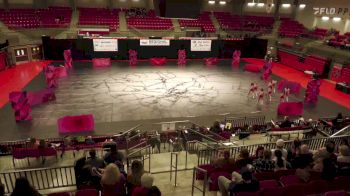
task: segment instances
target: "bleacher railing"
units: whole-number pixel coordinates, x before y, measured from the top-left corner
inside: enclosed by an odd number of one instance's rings
[[[148,172],[146,169],[145,171],[149,173],[151,173],[151,155],[152,147],[149,145],[146,146],[141,148],[133,152],[128,154],[126,158],[127,167],[128,169],[132,167],[131,166],[132,161],[136,160],[140,160],[143,164],[145,167],[145,161],[148,160]]]
[[[63,167],[41,168],[36,169],[32,169],[20,170],[4,172],[0,173],[0,182],[4,185],[6,194],[12,192],[15,186],[16,178],[23,177],[27,178],[32,186],[37,190],[43,190],[47,189],[67,187],[76,186],[76,181],[74,169],[74,166],[67,166]]]
[[[263,144],[258,144],[242,146],[232,147],[227,148],[223,147],[216,148],[214,149],[210,149],[198,150],[197,154],[198,160],[198,165],[205,164],[210,164],[214,158],[218,157],[218,155],[224,151],[229,151],[232,158],[236,158],[240,155],[239,154],[242,149],[247,149],[251,155],[255,154],[256,149],[260,146],[264,147],[266,149],[272,149],[276,148],[276,143],[265,143]],[[308,145],[310,150],[316,150],[320,148],[325,146],[325,144],[329,141],[333,141],[338,145],[342,144],[343,139],[350,139],[349,135],[345,136],[337,136],[329,138],[330,137],[321,138],[307,139],[301,140],[302,143]],[[293,143],[293,141],[285,141],[285,148],[291,148]]]
[[[193,170],[193,175],[192,186],[192,190],[191,195],[193,196],[194,194],[195,189],[199,190],[202,194],[204,196],[205,196],[206,190],[206,186],[208,182],[208,174],[206,170],[196,167],[194,167]],[[198,186],[195,184],[196,180],[197,174],[202,174],[204,176],[203,183],[202,187]]]

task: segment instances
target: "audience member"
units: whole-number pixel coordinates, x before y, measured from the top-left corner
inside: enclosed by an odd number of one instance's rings
[[[263,158],[264,156],[264,147],[260,146],[258,146],[256,150],[255,157],[254,158],[258,159],[259,158]]]
[[[293,124],[292,121],[291,122],[287,116],[286,117],[285,115],[284,120],[279,126],[281,128],[290,128],[292,125]]]
[[[141,178],[141,186],[135,188],[132,193],[132,196],[144,196],[148,195],[153,185],[154,178],[150,175],[146,174],[143,174]]]
[[[287,159],[288,153],[288,152],[284,147],[284,140],[282,139],[278,139],[276,142],[276,149],[272,150],[272,154],[275,155],[274,151],[276,150],[280,150],[281,151],[284,158]]]
[[[112,163],[111,163],[107,165],[105,169],[100,169],[101,182],[103,193],[104,196],[124,196],[126,192],[125,189],[125,184],[126,180],[124,176],[125,175],[122,175],[119,169],[116,164]]]
[[[263,172],[274,171],[275,167],[275,161],[271,160],[272,154],[271,150],[267,149],[263,151],[263,157],[261,158],[256,159],[253,163],[254,168],[256,172]]]
[[[336,177],[337,171],[335,162],[330,158],[325,158],[327,159],[323,159],[322,163],[323,165],[322,172],[321,176],[323,180],[332,180]]]
[[[277,150],[274,151],[275,156],[273,160],[275,161],[275,171],[279,170],[283,170],[287,169],[287,162],[285,158],[283,157],[282,152],[283,151]]]
[[[5,188],[3,184],[1,182],[0,185],[0,196],[4,196],[5,194]]]
[[[131,167],[131,171],[127,176],[127,184],[128,192],[132,193],[134,188],[138,186],[141,186],[141,178],[144,173],[144,167],[141,161],[136,160],[132,162]]]
[[[343,117],[342,113],[338,113],[338,114],[336,118],[332,120],[332,123],[333,129],[338,130],[342,128],[341,125],[342,127],[343,121]]]
[[[335,151],[336,145],[334,141],[328,141],[326,145],[327,158],[329,158],[335,162],[337,161],[337,154],[336,156]]]
[[[294,159],[300,152],[301,141],[299,139],[295,139],[293,142],[292,148],[288,150],[287,161],[292,162]]]
[[[313,162],[313,156],[309,149],[307,145],[302,145],[300,148],[300,152],[294,159],[292,163],[292,167],[296,169],[304,169],[311,166]]]
[[[213,164],[218,168],[222,168],[229,165],[233,165],[235,162],[235,160],[234,159],[230,157],[230,152],[228,151],[224,151],[224,153],[223,158],[219,158],[213,161]]]
[[[105,158],[104,156],[104,160],[107,164],[112,163],[116,163],[118,161],[123,162],[124,159],[124,155],[120,152],[117,150],[117,146],[116,145],[112,145],[110,148],[110,151],[106,153]]]
[[[213,132],[218,134],[218,132],[219,134],[222,130],[220,126],[220,122],[218,121],[216,121],[214,122],[212,127],[210,127],[209,131]]]
[[[28,178],[21,177],[16,179],[15,186],[11,195],[12,196],[41,196],[41,194],[33,187],[32,187],[27,179]]]
[[[242,149],[240,153],[239,158],[237,159],[235,164],[238,169],[240,169],[244,167],[247,167],[248,164],[252,165],[253,164],[253,160],[250,156],[249,151],[246,149]]]
[[[96,150],[92,149],[89,152],[89,156],[90,156],[85,162],[86,165],[89,165],[94,168],[104,168],[105,166],[105,165],[104,161],[100,158],[99,159],[96,155]]]
[[[158,187],[154,186],[153,185],[149,191],[147,196],[161,196],[161,192]]]
[[[339,148],[339,152],[340,152],[339,156],[337,158],[337,162],[343,164],[350,164],[350,149],[349,147],[345,145],[341,145]]]
[[[237,194],[235,193],[244,192],[255,192],[259,190],[260,184],[259,186],[259,181],[253,176],[251,171],[247,168],[243,168],[240,173],[239,175],[237,172],[233,172],[232,175],[232,179],[230,180],[223,176],[218,177],[218,185],[222,196],[226,196],[230,193]]]

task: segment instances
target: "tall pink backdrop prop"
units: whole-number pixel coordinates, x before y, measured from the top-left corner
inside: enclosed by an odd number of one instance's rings
[[[240,50],[235,50],[233,53],[232,61],[231,65],[234,66],[239,66],[240,62],[241,52]]]
[[[72,66],[72,59],[71,50],[64,50],[65,67],[69,69],[72,68],[73,64]]]
[[[32,112],[31,107],[28,99],[27,92],[11,92],[9,95],[9,99],[11,103],[12,109],[14,110],[15,114],[15,118],[16,122],[23,121],[31,121],[32,119],[31,110]]]
[[[131,48],[128,53],[129,53],[129,65],[132,66],[136,65],[137,63],[137,52],[135,50],[131,50]]]
[[[262,78],[262,79],[266,81],[269,80],[270,80],[270,76],[272,72],[272,60],[269,60],[265,61],[265,63],[263,67]]]
[[[179,66],[183,66],[186,65],[186,52],[183,48],[183,50],[178,50],[178,64]]]
[[[307,87],[305,93],[305,100],[304,98],[305,103],[312,104],[316,104],[318,100],[318,96],[320,92],[320,88],[321,82],[322,81],[314,79],[310,81],[309,81],[307,85]]]

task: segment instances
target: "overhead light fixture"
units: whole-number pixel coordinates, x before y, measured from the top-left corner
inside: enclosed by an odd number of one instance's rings
[[[333,20],[334,22],[338,22],[342,20],[341,19],[340,17],[334,17]]]
[[[306,6],[306,4],[300,4],[299,7],[300,9],[304,9]]]
[[[211,4],[215,4],[215,1],[211,0],[209,0],[208,3]]]
[[[324,21],[328,21],[329,19],[329,17],[327,16],[323,16],[321,19]]]
[[[287,3],[288,4],[282,4],[283,9],[284,8],[288,8],[291,7],[291,4]]]
[[[220,6],[221,5],[225,5],[226,3],[226,1],[219,1]]]
[[[246,4],[248,5],[247,6],[251,7],[255,6],[255,3],[254,2],[250,2]]]
[[[266,4],[262,3],[258,3],[257,5],[258,7],[262,7]]]

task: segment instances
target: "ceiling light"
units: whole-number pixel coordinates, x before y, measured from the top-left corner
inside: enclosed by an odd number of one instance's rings
[[[329,17],[327,16],[323,16],[321,19],[324,21],[328,21],[329,19]]]
[[[210,4],[215,4],[215,1],[211,0],[207,2]]]
[[[306,6],[306,4],[300,4],[299,7],[300,9],[304,9]]]
[[[264,5],[264,3],[258,3],[257,6],[259,7],[263,7]]]
[[[250,2],[246,4],[248,5],[247,6],[251,7],[255,6],[255,3],[254,2]]]
[[[287,4],[289,3],[285,4],[282,4],[283,9],[284,8],[288,8],[291,7],[291,4]]]
[[[342,20],[341,19],[340,17],[334,17],[333,20],[334,22],[338,22]]]
[[[225,5],[226,3],[226,1],[219,1],[220,6],[221,5]]]

